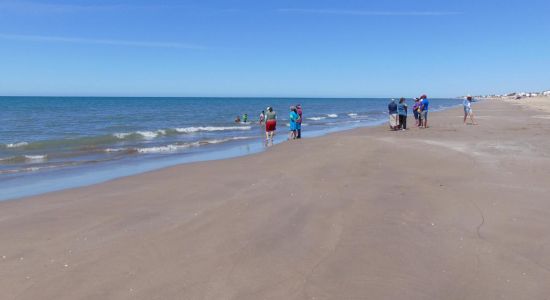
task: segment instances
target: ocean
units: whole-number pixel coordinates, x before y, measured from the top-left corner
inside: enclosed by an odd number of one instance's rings
[[[257,123],[261,111],[272,105],[278,116],[276,143],[283,142],[288,132],[289,106],[299,104],[303,106],[304,116],[302,128],[304,138],[322,135],[327,133],[364,126],[374,126],[386,122],[388,99],[333,99],[297,98],[291,99],[269,98],[126,98],[94,97],[0,97],[0,200],[29,196],[47,192],[93,184],[116,178],[140,173],[182,163],[235,157],[259,152],[266,148],[264,131]],[[461,99],[431,99],[431,111],[440,110],[461,104]],[[235,123],[235,118],[247,114],[250,122]],[[409,107],[414,103],[408,98]]]

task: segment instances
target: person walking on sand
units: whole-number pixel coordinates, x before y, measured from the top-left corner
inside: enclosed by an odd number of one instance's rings
[[[471,103],[473,99],[472,96],[468,95],[464,100],[463,102],[464,112],[464,123],[466,126],[467,122],[467,118],[470,117],[472,125],[477,125],[477,124],[474,119],[474,116],[473,111],[471,107]]]
[[[405,103],[405,98],[401,98],[398,105],[397,104],[399,119],[399,128],[402,130],[406,130],[407,128],[407,120],[408,106],[406,102]]]
[[[303,113],[301,104],[298,104],[296,105],[297,113],[299,117],[298,121],[296,122],[297,128],[297,139],[301,139],[301,132],[302,118],[303,120],[302,115]]]
[[[421,127],[426,128],[428,128],[428,117],[429,105],[429,101],[426,95],[423,95],[419,98],[421,99],[420,106],[420,107]]]
[[[399,123],[398,116],[397,105],[395,101],[395,99],[392,99],[388,105],[389,119],[389,123],[390,129],[395,131],[396,129],[397,131]]]
[[[415,102],[412,108],[413,113],[415,120],[415,124],[416,126],[420,126],[419,113],[420,100],[419,98],[415,98]]]
[[[265,127],[266,129],[266,141],[273,141],[273,137],[276,130],[276,113],[271,106],[267,108]]]
[[[290,120],[289,136],[288,140],[295,139],[296,139],[297,135],[297,122],[299,118],[296,107],[292,106],[290,108],[289,122]]]

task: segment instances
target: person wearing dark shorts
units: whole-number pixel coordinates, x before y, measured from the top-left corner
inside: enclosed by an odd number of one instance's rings
[[[296,125],[297,125],[297,139],[301,139],[301,131],[302,119],[302,115],[303,113],[301,104],[297,104],[296,107],[299,118]]]

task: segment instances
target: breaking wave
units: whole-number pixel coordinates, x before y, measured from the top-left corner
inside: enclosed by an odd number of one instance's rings
[[[325,117],[311,117],[309,118],[305,118],[309,120],[317,121],[322,120],[327,118]]]
[[[178,128],[174,129],[179,133],[190,133],[203,132],[224,131],[250,130],[253,127],[249,126],[233,126],[221,127],[211,126],[208,126],[204,127],[194,127]]]
[[[167,153],[180,151],[187,148],[203,146],[203,145],[218,144],[232,141],[250,139],[254,137],[232,137],[232,138],[198,141],[190,143],[172,144],[160,146],[145,147],[137,148],[109,148],[104,150],[105,152],[112,153],[122,152],[133,153],[145,154],[162,153]]]
[[[5,147],[8,148],[17,148],[24,147],[30,144],[27,142],[17,142],[19,143],[14,143],[6,144]]]

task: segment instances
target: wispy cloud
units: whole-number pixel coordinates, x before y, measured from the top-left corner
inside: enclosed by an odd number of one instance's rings
[[[141,47],[148,48],[166,48],[183,49],[200,50],[207,49],[206,47],[199,45],[171,42],[141,41],[120,40],[104,39],[94,39],[70,37],[50,36],[29,35],[9,34],[0,33],[0,39],[34,42],[64,43],[83,44],[89,44],[113,46]]]
[[[159,3],[147,4],[120,3],[116,4],[88,4],[80,3],[74,4],[64,3],[48,2],[9,0],[0,0],[0,10],[9,11],[14,11],[22,13],[35,13],[39,14],[56,13],[69,13],[94,12],[124,10],[141,10],[164,9],[190,9],[190,5],[174,4],[163,4]]]
[[[19,11],[27,13],[66,13],[73,12],[90,11],[107,10],[121,8],[125,5],[95,5],[77,4],[55,3],[40,2],[26,1],[15,1],[11,0],[4,1],[0,0],[0,9],[7,11]]]
[[[224,8],[216,10],[202,10],[196,6],[189,4],[165,3],[137,4],[131,2],[114,4],[99,4],[69,3],[43,2],[24,0],[0,0],[0,13],[5,12],[14,12],[26,14],[50,14],[81,13],[117,11],[146,10],[180,10],[194,13],[219,14],[231,14],[244,12],[244,10],[236,8]]]
[[[455,15],[462,14],[459,12],[435,11],[377,11],[355,10],[322,9],[303,9],[287,8],[277,9],[277,12],[282,13],[292,13],[307,14],[330,15],[338,15],[361,16],[438,16]]]

